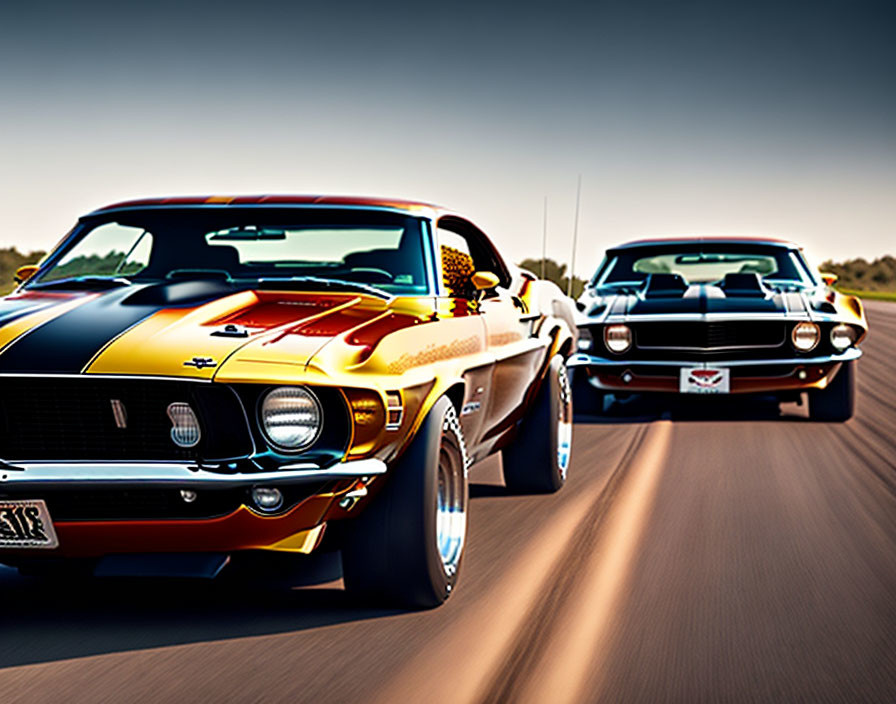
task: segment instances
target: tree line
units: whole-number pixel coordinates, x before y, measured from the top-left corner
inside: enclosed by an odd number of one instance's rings
[[[569,283],[569,277],[567,273],[568,266],[549,258],[542,260],[541,258],[535,259],[530,258],[524,260],[517,265],[521,268],[527,270],[539,277],[544,278],[558,285],[565,294]],[[581,294],[584,289],[585,281],[573,275],[572,282],[571,296],[577,299]],[[544,269],[541,267],[544,261]]]
[[[9,292],[15,286],[14,277],[16,270],[22,266],[38,262],[46,253],[42,251],[32,251],[28,253],[19,252],[16,247],[10,247],[6,248],[0,248],[0,291],[4,294]]]
[[[821,266],[821,270],[838,275],[837,287],[850,290],[884,292],[896,291],[896,258],[890,255],[886,255],[869,262],[862,258],[851,259],[840,263],[825,261]]]

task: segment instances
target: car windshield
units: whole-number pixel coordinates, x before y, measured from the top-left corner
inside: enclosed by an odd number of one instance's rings
[[[696,245],[622,248],[611,252],[598,273],[596,285],[619,285],[643,282],[649,274],[678,274],[689,284],[707,284],[720,283],[728,273],[755,273],[767,282],[805,287],[814,284],[808,268],[798,252],[783,246],[717,245]]]
[[[393,295],[421,295],[429,292],[421,219],[396,213],[340,209],[236,207],[216,208],[189,207],[145,209],[86,218],[27,286],[32,287],[61,287],[86,282],[116,284],[213,277],[237,282],[294,281],[339,282],[378,289]]]

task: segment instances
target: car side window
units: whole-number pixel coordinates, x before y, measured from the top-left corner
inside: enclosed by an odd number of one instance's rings
[[[472,283],[472,276],[475,270],[468,242],[458,234],[439,227],[437,234],[439,244],[443,283],[448,296],[470,299],[475,298],[475,289]]]

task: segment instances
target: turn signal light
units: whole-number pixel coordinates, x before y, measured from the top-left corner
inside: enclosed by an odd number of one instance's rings
[[[387,419],[386,430],[397,430],[401,424],[403,416],[403,406],[400,392],[394,391],[389,391],[386,393],[387,401]]]
[[[577,349],[581,352],[588,352],[592,349],[594,341],[591,331],[587,328],[578,328]]]
[[[201,432],[199,423],[195,413],[188,403],[181,402],[170,403],[167,409],[167,414],[172,424],[170,434],[174,443],[180,447],[189,448],[197,445],[201,437]]]

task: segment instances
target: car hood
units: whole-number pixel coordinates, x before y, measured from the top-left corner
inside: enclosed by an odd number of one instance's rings
[[[765,315],[775,318],[784,317],[798,319],[811,319],[819,309],[804,292],[788,292],[770,291],[762,295],[727,295],[719,286],[705,285],[691,285],[683,292],[663,295],[645,296],[643,291],[615,293],[594,296],[585,302],[585,312],[588,317],[601,319],[611,317],[637,318],[643,316],[673,316],[678,315],[720,317],[730,314],[735,317],[746,314]]]
[[[165,284],[134,285],[105,291],[48,293],[28,291],[0,300],[0,374],[103,374],[173,376],[210,380],[234,359],[287,366],[294,372],[305,366],[318,350],[334,339],[390,315],[390,302],[376,297],[349,293],[293,292],[225,289],[215,282],[182,282]],[[358,348],[371,343],[371,335],[363,336]]]

